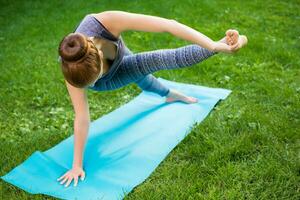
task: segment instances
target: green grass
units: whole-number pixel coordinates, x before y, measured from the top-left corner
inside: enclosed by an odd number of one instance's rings
[[[0,128],[0,171],[1,177],[26,159],[36,150],[45,151],[73,133],[73,110],[57,60],[57,52],[58,44],[62,37],[72,31],[85,14],[99,12],[106,10],[121,10],[175,19],[205,34],[215,40],[221,39],[228,28],[233,28],[248,36],[249,41],[248,46],[235,55],[220,54],[190,68],[154,72],[156,76],[175,81],[202,85],[206,86],[227,88],[233,91],[227,99],[219,104],[202,123],[194,127],[191,133],[174,149],[145,182],[135,188],[125,199],[300,199],[300,172],[299,152],[300,114],[300,67],[299,63],[300,43],[300,6],[299,1],[207,1],[188,0],[156,1],[119,1],[115,0],[66,2],[56,1],[47,2],[27,1],[1,1],[0,14],[0,43],[1,47],[0,60],[0,93],[1,97]],[[102,92],[88,92],[92,121],[128,102],[142,92],[134,83],[118,90]],[[126,43],[134,52],[138,52],[164,48],[174,48],[190,43],[168,34],[138,32],[130,31],[122,34]],[[3,199],[54,199],[45,195],[32,195],[4,182],[0,181],[0,192]]]

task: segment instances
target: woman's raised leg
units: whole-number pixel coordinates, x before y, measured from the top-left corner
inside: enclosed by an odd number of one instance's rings
[[[174,69],[188,67],[199,63],[218,53],[214,52],[195,44],[190,44],[192,45],[187,45],[182,47],[171,49],[162,49],[144,52],[138,53],[124,57],[122,64],[119,68],[130,68],[126,69],[134,73],[135,76],[146,75],[161,70]]]
[[[124,57],[118,69],[112,78],[106,82],[106,89],[113,89],[121,87],[130,83],[135,82],[147,75],[155,72],[161,70],[181,68],[187,67],[201,62],[217,53],[204,48],[198,45],[192,44],[181,47],[172,49],[163,49],[144,52],[134,54],[125,56]]]

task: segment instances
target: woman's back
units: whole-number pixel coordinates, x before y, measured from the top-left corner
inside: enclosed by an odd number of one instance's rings
[[[105,12],[97,14],[87,14],[78,24],[72,33],[81,33],[87,37],[91,37],[98,38],[102,43],[103,41],[103,46],[102,50],[103,54],[106,58],[105,62],[107,66],[106,67],[106,73],[100,78],[97,80],[107,81],[113,77],[119,66],[125,54],[127,48],[125,44],[121,35],[119,34],[113,33],[109,30],[101,23],[99,19],[105,21],[107,27],[109,27],[109,18],[105,16]],[[61,57],[59,55],[59,61],[61,61]],[[90,87],[88,88],[92,89],[95,87]],[[95,85],[98,85],[97,81]]]
[[[104,24],[99,21],[99,14],[97,14],[97,19],[95,14],[87,14],[74,30],[75,33],[81,33],[88,37],[90,37],[99,38],[97,39],[104,43],[103,44],[102,50],[104,55],[106,56],[108,60],[109,66],[108,72],[101,77],[100,79],[104,81],[109,79],[113,76],[117,69],[124,55],[126,46],[125,45],[121,35],[117,36],[115,35],[104,26]],[[105,18],[105,14],[103,14],[103,19]]]

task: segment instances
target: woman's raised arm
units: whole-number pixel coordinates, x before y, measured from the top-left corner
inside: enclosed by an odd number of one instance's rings
[[[209,50],[214,51],[217,42],[214,41],[208,37],[192,28],[185,25],[173,19],[168,19],[160,17],[148,15],[133,13],[122,11],[105,11],[94,15],[101,20],[105,21],[105,25],[109,28],[111,32],[118,36],[124,31],[133,30],[137,31],[154,32],[167,32],[177,37],[191,42],[199,45]]]

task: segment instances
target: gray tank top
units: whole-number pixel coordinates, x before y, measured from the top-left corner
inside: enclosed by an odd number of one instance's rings
[[[91,14],[87,14],[81,21],[77,26],[74,31],[75,33],[78,32],[83,34],[87,36],[88,37],[98,37],[103,38],[109,40],[114,44],[116,45],[117,49],[117,51],[116,56],[107,73],[103,74],[103,76],[99,78],[95,84],[96,85],[99,79],[100,80],[104,80],[102,81],[108,80],[114,75],[118,68],[124,56],[126,47],[122,37],[117,38],[98,20]],[[61,58],[59,55],[59,60],[61,60]]]

